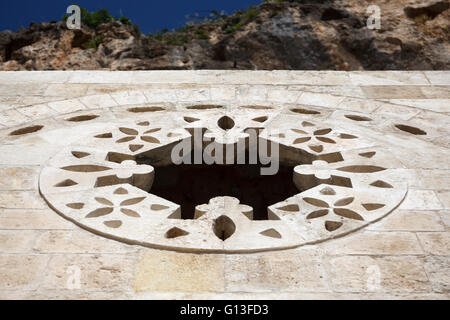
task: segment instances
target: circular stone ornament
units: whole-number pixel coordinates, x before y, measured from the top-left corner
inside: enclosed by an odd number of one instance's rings
[[[40,193],[53,210],[84,229],[105,237],[143,246],[187,252],[226,253],[245,253],[292,248],[340,237],[362,228],[388,215],[403,201],[407,191],[407,185],[402,178],[401,164],[373,137],[379,135],[371,126],[370,119],[366,117],[365,121],[328,119],[312,107],[285,105],[261,107],[243,107],[242,103],[232,103],[223,106],[209,105],[192,105],[180,107],[174,110],[168,107],[136,106],[115,119],[92,118],[87,122],[73,123],[71,127],[62,129],[69,136],[79,135],[78,139],[68,139],[67,145],[47,161],[40,175],[39,185]],[[217,197],[197,206],[193,219],[182,219],[180,206],[153,194],[151,187],[159,166],[169,165],[172,148],[185,141],[191,141],[192,135],[197,129],[214,142],[225,146],[237,144],[240,139],[249,139],[248,129],[258,130],[260,140],[275,143],[279,148],[280,163],[298,164],[292,172],[292,178],[300,193],[268,208],[268,220],[254,220],[253,208],[233,197]],[[151,159],[156,165],[138,164],[141,158]]]

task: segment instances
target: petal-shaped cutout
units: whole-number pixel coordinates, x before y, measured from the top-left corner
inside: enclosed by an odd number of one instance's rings
[[[347,134],[341,134],[338,136],[342,139],[355,139],[359,137],[353,135]]]
[[[200,120],[201,119],[190,117],[184,117],[184,120],[189,123],[192,123]]]
[[[144,133],[144,134],[148,134],[157,132],[161,131],[161,128],[154,128],[149,130],[145,132]]]
[[[299,144],[307,142],[311,140],[311,137],[301,137],[303,138],[298,138],[292,143],[295,144]]]
[[[110,201],[107,199],[100,197],[96,197],[95,200],[101,204],[108,206],[114,206],[114,204]]]
[[[325,135],[331,132],[332,130],[331,128],[327,128],[327,129],[316,130],[314,133],[314,135],[318,136],[323,135]]]
[[[316,126],[314,124],[310,122],[304,121],[303,123],[302,121],[302,126],[305,127],[309,127]]]
[[[116,143],[123,143],[131,141],[135,139],[135,136],[127,136],[129,137],[125,137],[117,140]]]
[[[129,206],[137,204],[141,202],[147,198],[145,197],[137,197],[139,198],[134,198],[123,201],[120,205],[121,206]]]
[[[308,147],[312,150],[318,153],[321,153],[323,150],[324,149],[322,145],[309,145]]]
[[[121,208],[121,212],[126,215],[132,217],[137,218],[141,217],[136,211],[129,209]]]
[[[151,210],[155,211],[159,211],[168,209],[170,207],[166,206],[157,204],[153,204],[151,207]]]
[[[190,233],[176,227],[174,227],[172,228],[166,232],[165,237],[169,239],[172,239],[188,235]]]
[[[415,135],[425,135],[428,134],[424,131],[418,128],[406,125],[398,124],[394,126],[399,130]]]
[[[342,222],[330,221],[326,221],[325,224],[326,231],[327,230],[331,232],[336,230],[340,228],[343,224]]]
[[[387,169],[385,168],[376,166],[366,165],[357,165],[353,166],[350,166],[339,168],[337,170],[345,172],[360,173],[373,173],[383,171]]]
[[[129,128],[119,128],[119,130],[123,133],[127,135],[131,135],[136,136],[140,133],[137,130]]]
[[[84,158],[90,155],[90,153],[76,151],[72,151],[72,155],[77,158],[80,159]]]
[[[95,218],[104,216],[108,215],[113,212],[114,209],[112,208],[99,208],[89,213],[86,217],[87,218]]]
[[[360,157],[371,158],[376,155],[376,152],[369,152],[365,153],[361,153],[358,155],[362,156]]]
[[[258,117],[251,120],[261,123],[262,123],[266,122],[268,119],[268,117],[266,116],[261,116],[263,117]]]
[[[116,229],[122,226],[122,222],[119,220],[113,220],[111,221],[107,221],[103,223],[107,226],[107,227]]]
[[[151,112],[164,111],[165,109],[166,108],[158,107],[133,107],[135,108],[130,108],[126,110],[133,113],[144,113]]]
[[[354,197],[347,197],[349,198],[344,198],[339,200],[335,202],[334,206],[346,206],[350,204],[354,201]]]
[[[160,140],[157,139],[157,138],[150,136],[142,136],[141,139],[142,140],[146,142],[156,144],[160,144]]]
[[[80,122],[89,121],[95,119],[99,117],[98,115],[80,115],[82,116],[77,116],[67,119],[66,120],[66,121],[75,122]]]
[[[171,132],[167,134],[167,137],[171,138],[172,137],[182,136],[181,135],[180,133],[173,133]]]
[[[287,205],[282,207],[276,208],[279,210],[290,212],[295,212],[299,211],[299,206],[296,204],[289,204],[291,205]]]
[[[280,233],[276,230],[272,228],[261,232],[260,233],[260,234],[265,236],[277,239],[281,239],[282,237]]]
[[[290,110],[293,111],[291,112],[307,115],[316,115],[320,114],[320,112],[313,110],[306,109],[300,108],[295,108]]]
[[[137,125],[142,126],[149,126],[150,124],[150,122],[146,121],[141,122],[137,123]]]
[[[129,150],[133,152],[135,152],[143,148],[145,146],[143,145],[129,145]]]
[[[356,220],[364,221],[364,218],[357,213],[351,210],[344,208],[335,208],[334,211],[334,213],[340,216],[351,219]]]
[[[325,208],[329,208],[329,205],[324,201],[314,198],[313,198],[306,197],[302,199],[309,204],[319,207]]]
[[[78,184],[78,183],[70,179],[66,179],[68,180],[65,180],[55,185],[55,187],[70,187]]]
[[[291,129],[293,132],[304,135],[309,135],[307,132],[299,129]]]
[[[112,133],[104,133],[102,134],[96,135],[95,138],[106,139],[111,138],[113,137]]]
[[[351,120],[356,121],[361,121],[365,122],[367,121],[371,121],[373,120],[367,117],[356,115],[345,115],[345,117]]]
[[[225,107],[218,105],[193,105],[195,106],[190,106],[186,107],[187,109],[192,110],[206,110],[217,109],[221,109]]]
[[[316,139],[322,142],[332,144],[336,144],[336,143],[333,139],[326,137],[316,137]]]
[[[69,166],[60,168],[67,171],[75,172],[88,173],[96,172],[100,172],[104,171],[111,170],[111,168],[103,166],[93,165],[77,165],[73,166]]]
[[[370,203],[365,203],[367,204],[362,204],[363,207],[368,211],[372,211],[377,210],[386,206],[384,204]]]
[[[69,203],[71,204],[66,204],[66,206],[72,209],[79,210],[80,210],[84,207],[84,203]]]
[[[18,136],[33,133],[41,130],[41,129],[45,127],[41,125],[35,125],[37,126],[32,126],[19,129],[8,134],[11,136]]]
[[[125,189],[123,188],[119,188],[115,190],[114,193],[114,194],[123,195],[128,194],[128,191]]]
[[[369,185],[380,188],[392,188],[394,187],[390,184],[386,182],[379,180],[378,180],[374,182]]]
[[[321,209],[323,210],[318,210],[310,213],[309,215],[308,213],[307,219],[313,219],[325,216],[326,215],[329,213],[328,209]]]

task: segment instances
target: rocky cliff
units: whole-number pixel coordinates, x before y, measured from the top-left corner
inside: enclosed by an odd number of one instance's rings
[[[254,8],[227,16],[218,15],[216,20],[186,26],[176,31],[150,35],[141,34],[136,27],[116,21],[102,24],[95,28],[84,27],[80,30],[68,30],[64,22],[32,23],[29,28],[13,33],[6,31],[0,32],[0,70],[69,70],[92,69],[125,70],[178,69],[268,69],[319,70],[323,69],[346,70],[387,70],[450,69],[450,1],[396,0],[292,0],[284,1],[266,2]],[[374,4],[381,8],[381,27],[378,31],[367,28],[367,7]]]

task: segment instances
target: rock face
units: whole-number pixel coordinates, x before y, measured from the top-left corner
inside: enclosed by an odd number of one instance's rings
[[[29,28],[13,33],[6,31],[0,32],[0,70],[69,70],[92,69],[128,70],[177,69],[301,69],[310,70],[333,69],[337,70],[436,69],[450,69],[450,1],[399,0],[395,1],[339,0],[297,0],[290,2],[261,4],[249,14],[245,12],[223,17],[218,20],[186,27],[180,30],[163,34],[159,37],[142,35],[136,28],[116,22],[104,23],[94,30],[85,26],[80,30],[68,30],[63,22],[31,24]],[[374,3],[381,8],[381,30],[371,30],[366,26],[369,15],[367,8]]]

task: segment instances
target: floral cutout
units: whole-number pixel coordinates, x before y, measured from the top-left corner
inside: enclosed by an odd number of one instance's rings
[[[129,217],[136,218],[140,218],[139,213],[132,209],[130,207],[140,203],[146,198],[144,197],[132,198],[122,201],[118,203],[102,197],[96,197],[95,201],[103,206],[97,209],[92,211],[86,215],[86,218],[97,218],[106,216],[114,213],[118,213],[123,214]],[[113,222],[119,222],[121,223],[111,223],[114,221],[106,221],[105,225],[112,228],[117,228],[121,226],[122,222],[116,220]]]
[[[160,131],[162,128],[154,128],[150,129],[146,128],[142,130],[133,129],[131,128],[122,127],[118,130],[125,135],[125,136],[117,140],[116,143],[122,144],[123,143],[130,143],[129,146],[130,151],[134,152],[140,150],[145,146],[141,143],[146,143],[159,144],[161,143],[159,139],[155,138],[152,134]],[[137,125],[144,127],[149,126],[149,122],[142,122]]]
[[[327,136],[332,132],[331,128],[320,129],[316,130],[312,130],[315,125],[309,122],[302,122],[302,129],[290,129],[301,137],[294,139],[293,144],[300,144],[309,142],[308,147],[313,151],[319,153],[323,152],[324,148],[324,144],[335,144],[337,142]]]
[[[307,215],[306,220],[314,219],[326,216],[331,212],[340,217],[360,221],[364,221],[364,218],[356,212],[352,210],[347,207],[354,202],[354,197],[349,197],[343,198],[337,201],[331,206],[325,201],[313,198],[306,197],[302,199],[307,203],[316,207],[321,208],[312,212]],[[340,228],[343,224],[342,222],[334,221],[326,221],[325,226],[328,231],[334,231]]]
[[[299,144],[308,143],[308,148],[313,151],[317,153],[322,153],[324,150],[326,145],[333,144],[338,144],[334,139],[330,138],[331,134],[334,131],[330,128],[316,129],[316,125],[310,122],[303,121],[302,124],[302,129],[298,129],[294,128],[290,130],[300,136],[293,141],[293,145]],[[337,136],[341,139],[356,139],[357,137],[352,135],[346,134],[340,134]]]

